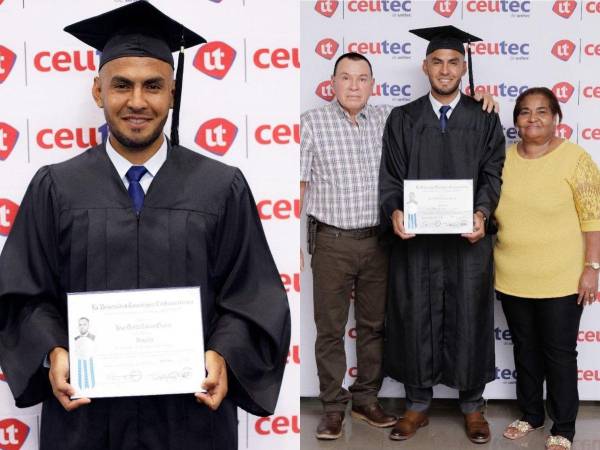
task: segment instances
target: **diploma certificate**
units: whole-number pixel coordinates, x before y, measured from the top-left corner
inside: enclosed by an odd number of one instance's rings
[[[407,233],[414,234],[456,234],[469,233],[473,231],[473,180],[404,180],[404,226]]]
[[[70,383],[77,391],[73,398],[87,397],[91,398],[190,393],[203,391],[200,385],[205,376],[203,330],[199,287],[77,293],[68,295],[68,315]]]

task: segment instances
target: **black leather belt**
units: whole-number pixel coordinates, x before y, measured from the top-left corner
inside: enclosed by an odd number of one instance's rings
[[[379,231],[379,226],[364,228],[348,230],[339,228],[332,226],[319,222],[317,222],[317,232],[322,232],[327,234],[331,234],[339,237],[341,236],[356,239],[364,239],[372,237],[378,235]]]

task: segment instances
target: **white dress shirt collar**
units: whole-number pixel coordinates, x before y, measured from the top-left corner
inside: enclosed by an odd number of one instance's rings
[[[162,145],[154,155],[142,165],[148,170],[139,182],[146,193],[152,180],[167,159],[167,140],[165,135]],[[117,152],[110,143],[110,139],[107,139],[105,146],[107,154],[112,163],[119,175],[119,176],[127,189],[129,185],[129,182],[126,177],[126,173],[133,164]]]
[[[440,116],[440,108],[445,105],[440,102],[433,96],[431,92],[429,94],[429,99],[433,108],[434,112],[439,120]],[[461,95],[460,91],[457,91],[457,93],[453,100],[448,104],[451,108],[446,114],[447,118],[449,118],[454,110],[460,99]]]

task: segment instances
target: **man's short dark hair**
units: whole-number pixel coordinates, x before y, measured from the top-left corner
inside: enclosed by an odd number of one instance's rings
[[[349,53],[342,54],[336,61],[334,67],[333,75],[335,76],[337,71],[338,64],[339,64],[341,60],[345,59],[349,59],[355,61],[364,61],[368,64],[370,72],[370,75],[373,76],[373,72],[371,64],[369,60],[363,55],[359,53],[353,52],[347,52]]]
[[[521,93],[517,98],[515,102],[515,106],[513,112],[513,122],[516,126],[518,116],[523,109],[522,104],[525,98],[531,95],[542,95],[548,99],[551,112],[553,116],[559,115],[559,123],[561,122],[563,117],[560,105],[558,100],[553,91],[545,87],[534,87],[526,90]]]
[[[81,317],[80,316],[79,321],[84,320],[88,323],[89,323],[89,319],[86,317]]]

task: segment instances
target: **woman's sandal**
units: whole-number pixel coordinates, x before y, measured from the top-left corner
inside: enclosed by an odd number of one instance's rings
[[[546,439],[545,448],[548,450],[570,450],[571,446],[571,442],[563,436],[554,435],[556,436],[550,436]]]
[[[516,420],[509,425],[508,425],[503,434],[504,437],[513,440],[522,438],[529,433],[538,429],[543,428],[543,425],[537,428],[533,428],[527,421]]]

